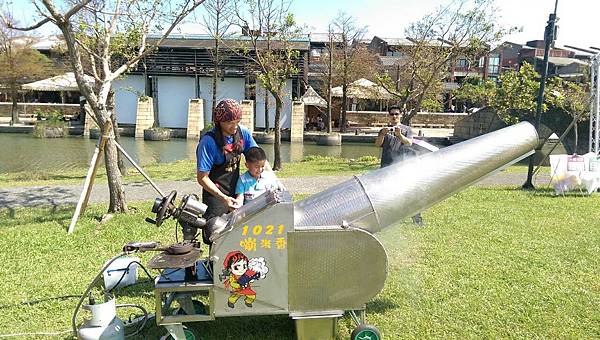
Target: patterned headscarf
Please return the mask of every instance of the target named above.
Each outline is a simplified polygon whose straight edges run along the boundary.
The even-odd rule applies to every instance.
[[[231,99],[225,99],[220,101],[215,108],[214,112],[214,116],[215,122],[227,122],[241,119],[242,115],[242,111],[240,105],[235,101]]]

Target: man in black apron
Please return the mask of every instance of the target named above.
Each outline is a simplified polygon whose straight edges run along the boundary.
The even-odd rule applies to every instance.
[[[197,181],[203,187],[202,201],[209,207],[204,215],[205,220],[227,213],[236,207],[235,196],[235,189],[239,174],[239,166],[242,153],[257,145],[252,136],[251,132],[245,127],[239,124],[242,114],[241,107],[236,101],[229,99],[224,99],[216,107],[213,116],[215,127],[202,136],[196,149],[197,161]],[[203,231],[203,239],[205,243],[210,244],[207,233]]]

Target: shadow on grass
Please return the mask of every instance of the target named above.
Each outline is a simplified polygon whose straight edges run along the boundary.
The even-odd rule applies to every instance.
[[[196,340],[215,340],[230,339],[259,340],[268,339],[279,340],[296,339],[293,320],[286,315],[279,316],[256,316],[234,317],[226,317],[218,318],[212,321],[185,323],[185,326],[194,333]],[[167,333],[165,328],[160,326],[156,326],[153,321],[139,336],[133,337],[133,339],[158,339]]]
[[[16,191],[0,190],[0,207],[10,208],[29,207],[39,207],[43,206],[50,207],[56,207],[73,202],[77,203],[78,196],[72,191],[66,188],[43,186],[44,187],[24,188]]]
[[[395,309],[399,307],[397,303],[391,299],[379,297],[371,301],[366,304],[366,310],[367,314],[372,313],[376,313],[381,314],[391,309]]]
[[[73,212],[73,207],[62,205],[54,205],[44,208],[36,208],[34,212],[27,208],[12,208],[12,207],[0,209],[0,219],[2,227],[9,227],[20,226],[30,224],[40,224],[50,222],[55,222],[66,228],[70,222]]]

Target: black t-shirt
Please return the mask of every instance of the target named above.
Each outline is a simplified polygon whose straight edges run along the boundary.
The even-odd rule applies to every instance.
[[[394,135],[392,130],[391,132],[385,135],[382,145],[381,167],[387,166],[395,162],[410,158],[416,155],[415,151],[408,145],[402,144],[399,138]],[[400,127],[401,133],[406,137],[410,139],[413,135],[412,129],[408,126],[401,124],[396,125]]]

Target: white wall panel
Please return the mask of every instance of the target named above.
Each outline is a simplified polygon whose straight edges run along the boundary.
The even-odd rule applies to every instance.
[[[158,97],[159,127],[178,128],[186,128],[188,111],[189,99],[195,98],[195,78],[190,77],[158,76]]]
[[[217,103],[223,99],[232,99],[241,102],[241,100],[245,99],[245,78],[225,78],[222,82],[220,78],[217,81],[217,94],[216,99]],[[212,78],[208,77],[199,77],[200,96],[204,101],[204,115],[206,124],[212,122]]]
[[[292,80],[288,79],[284,90],[286,94],[284,97],[280,123],[280,128],[290,128],[291,124],[291,112],[292,108],[291,99]],[[255,105],[256,109],[256,121],[255,123],[257,127],[265,127],[265,88],[257,81],[256,90],[256,101]],[[275,107],[275,99],[269,92],[269,124],[271,128],[274,127]]]
[[[112,86],[115,93],[115,104],[117,115],[117,119],[119,123],[132,124],[136,124],[137,100],[139,95],[145,95],[145,83],[144,76],[138,75],[128,75],[121,79],[118,79],[113,82]]]

